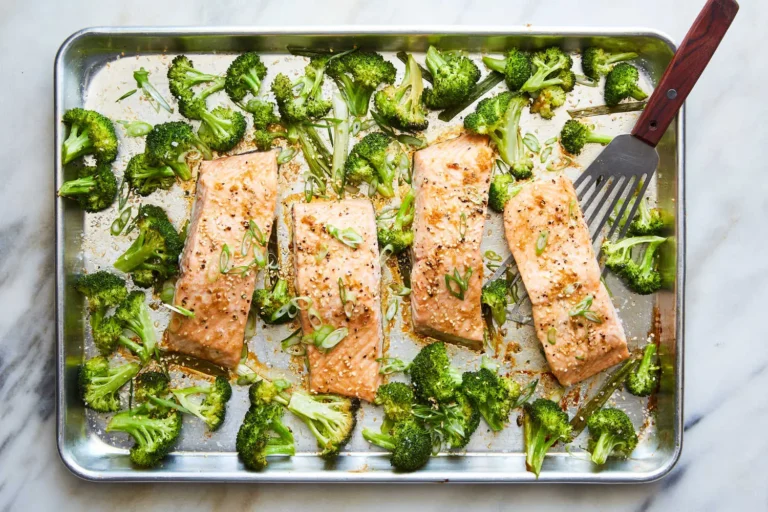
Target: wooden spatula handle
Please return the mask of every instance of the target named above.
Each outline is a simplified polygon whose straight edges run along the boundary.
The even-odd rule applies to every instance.
[[[672,121],[695,84],[703,72],[732,22],[740,6],[733,0],[708,0],[706,4],[686,35],[654,91],[632,132],[634,136],[655,147]]]

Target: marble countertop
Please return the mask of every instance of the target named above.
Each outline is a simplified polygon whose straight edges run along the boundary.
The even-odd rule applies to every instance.
[[[646,26],[662,30],[679,42],[704,0],[592,0],[577,8],[568,0],[476,1],[472,0],[367,2],[351,0],[292,2],[273,0],[168,1],[140,0],[122,3],[88,0],[60,2],[2,2],[0,9],[0,62],[4,120],[0,125],[0,282],[0,498],[0,510],[131,510],[286,509],[336,510],[363,503],[368,511],[406,507],[425,510],[494,510],[542,508],[578,510],[761,510],[768,502],[768,463],[762,456],[768,419],[763,390],[768,383],[768,352],[755,326],[768,300],[766,242],[763,236],[768,215],[767,182],[760,149],[768,138],[762,93],[768,74],[768,62],[746,51],[764,40],[764,28],[768,23],[768,3],[745,1],[732,29],[687,103],[688,281],[686,335],[685,439],[682,458],[672,473],[657,483],[635,486],[355,486],[157,485],[109,485],[84,482],[71,475],[59,460],[55,447],[54,362],[52,155],[53,119],[52,66],[56,50],[68,35],[83,27],[97,25],[267,25],[392,24],[429,24],[607,26]]]

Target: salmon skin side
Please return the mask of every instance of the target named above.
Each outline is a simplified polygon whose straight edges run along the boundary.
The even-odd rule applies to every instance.
[[[478,349],[482,349],[484,326],[481,309],[481,292],[483,280],[483,261],[480,249],[487,205],[489,184],[493,165],[493,154],[486,136],[464,135],[455,139],[433,145],[415,153],[413,183],[415,192],[414,239],[412,252],[411,299],[414,328],[418,333]],[[455,270],[463,278],[468,277],[468,286],[462,299],[451,293],[446,284],[446,275],[453,276]],[[457,283],[452,283],[453,291],[460,292]]]
[[[294,204],[292,212],[293,228],[293,246],[296,275],[296,289],[299,296],[309,297],[323,325],[330,325],[335,329],[344,327],[348,328],[348,335],[326,353],[312,345],[308,346],[310,391],[318,393],[334,393],[373,401],[380,382],[378,359],[383,335],[380,296],[381,271],[373,206],[367,199],[353,199],[336,202],[315,202]],[[329,227],[341,230],[351,228],[363,239],[356,249],[343,243],[329,233]],[[315,332],[307,309],[300,312],[301,326],[305,335]],[[346,310],[342,300],[342,288],[347,297]]]
[[[194,318],[173,313],[165,337],[165,345],[170,350],[192,355],[232,369],[239,363],[244,340],[244,333],[258,271],[258,267],[252,267],[241,275],[237,270],[227,273],[221,273],[221,257],[225,243],[230,251],[228,268],[245,268],[254,261],[254,251],[265,253],[266,249],[250,236],[246,255],[242,255],[243,241],[252,220],[267,240],[271,231],[276,208],[278,171],[275,151],[249,153],[202,162],[196,189],[196,197],[184,250],[180,262],[181,275],[176,284],[174,303],[193,312]]]
[[[563,386],[573,385],[629,357],[625,333],[614,306],[601,279],[601,271],[593,249],[589,231],[582,215],[573,185],[567,177],[560,176],[524,184],[520,192],[507,203],[504,212],[505,235],[533,307],[533,315],[537,336],[543,346],[551,371]],[[589,296],[593,300],[586,316],[575,314],[583,310]]]

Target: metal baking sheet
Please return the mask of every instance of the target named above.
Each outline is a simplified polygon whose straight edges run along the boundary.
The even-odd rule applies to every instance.
[[[224,427],[209,435],[194,418],[185,418],[182,438],[176,449],[157,469],[143,470],[132,467],[126,455],[127,439],[104,433],[105,416],[84,410],[77,393],[77,367],[93,350],[85,327],[83,302],[70,285],[75,273],[109,266],[130,243],[130,237],[112,237],[107,233],[116,209],[85,215],[71,202],[56,198],[56,241],[58,373],[58,449],[65,464],[74,474],[90,480],[127,481],[421,482],[533,482],[534,475],[525,471],[522,430],[514,424],[495,435],[482,423],[465,452],[442,453],[421,470],[411,473],[392,472],[387,455],[367,444],[358,433],[363,427],[380,425],[379,410],[366,404],[359,414],[357,432],[341,456],[331,464],[316,456],[314,438],[296,424],[297,456],[271,459],[265,472],[248,472],[241,466],[234,451],[234,438],[247,406],[246,388],[235,386]],[[164,69],[177,53],[189,54],[201,70],[223,72],[235,54],[249,49],[261,53],[273,76],[278,72],[300,72],[306,60],[287,54],[287,46],[343,49],[357,46],[382,52],[403,73],[394,53],[405,49],[423,63],[423,53],[431,43],[443,49],[464,49],[478,61],[482,53],[499,53],[514,45],[532,49],[557,44],[571,51],[593,44],[639,52],[647,89],[658,80],[675,50],[668,36],[649,29],[620,29],[435,27],[428,30],[387,27],[328,28],[324,30],[289,28],[90,28],[74,34],[61,46],[55,61],[55,189],[65,180],[59,149],[66,133],[59,121],[65,110],[77,106],[96,109],[113,119],[140,119],[153,123],[169,119],[165,112],[157,113],[137,95],[116,104],[115,100],[134,85],[131,72],[142,65],[152,72],[152,82],[168,96]],[[641,443],[629,461],[612,461],[598,469],[583,450],[587,439],[584,433],[566,451],[562,446],[549,452],[539,482],[643,482],[660,478],[671,470],[679,456],[682,443],[683,327],[684,269],[684,114],[680,114],[659,145],[660,166],[649,194],[676,214],[677,260],[676,289],[647,297],[628,294],[614,277],[607,278],[633,349],[652,339],[659,343],[663,370],[661,391],[649,401],[618,391],[611,400],[627,411],[641,434]],[[507,323],[502,368],[523,383],[539,377],[538,395],[562,399],[572,416],[579,404],[602,383],[602,374],[563,391],[551,376],[531,327]],[[306,376],[301,366],[280,351],[279,342],[292,327],[268,327],[259,322],[247,344],[264,371],[299,382]],[[601,104],[599,88],[579,87],[553,121],[544,122],[525,113],[521,123],[524,133],[533,132],[541,142],[556,134],[567,116],[565,110]],[[301,157],[281,170],[278,221],[282,266],[291,266],[287,245],[290,236],[284,215],[290,202],[298,199]],[[402,303],[393,325],[386,327],[388,355],[409,360],[421,345],[407,327],[407,303]],[[146,201],[163,205],[178,228],[191,206],[181,187],[151,196]],[[638,113],[629,113],[589,118],[601,132],[615,134],[629,131]],[[500,215],[489,214],[482,248],[507,256]],[[478,367],[482,353],[449,346],[455,365],[464,370]],[[131,155],[141,151],[141,139],[121,139],[120,153],[114,167],[119,176]],[[459,126],[462,115],[450,123],[439,122],[433,113],[427,138],[430,142]],[[386,269],[382,289],[383,308],[388,306],[391,275]],[[600,151],[594,146],[579,156],[578,163],[585,167]],[[155,319],[160,330],[166,320],[160,311]],[[211,100],[228,102],[223,92]],[[580,169],[569,169],[573,177]]]

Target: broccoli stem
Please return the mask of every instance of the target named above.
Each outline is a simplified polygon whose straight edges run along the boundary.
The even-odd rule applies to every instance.
[[[653,358],[656,352],[656,345],[650,343],[645,349],[640,363],[637,368],[636,373],[640,374],[649,373],[651,369]]]
[[[621,61],[635,59],[639,55],[634,52],[626,52],[624,53],[620,53],[612,55],[605,60],[605,64],[608,65]]]
[[[370,429],[364,429],[362,433],[363,438],[367,441],[388,451],[392,452],[395,448],[394,438],[390,435],[379,432],[374,431]]]
[[[523,107],[523,102],[513,100],[514,104],[509,105],[506,112],[503,127],[496,131],[490,134],[496,145],[502,160],[512,167],[519,160],[521,155],[524,151],[523,147],[522,138],[519,133],[519,122]]]
[[[607,145],[613,140],[613,136],[604,135],[590,132],[587,138],[587,143],[598,143],[602,145]]]
[[[228,138],[231,136],[233,128],[233,122],[228,119],[221,118],[209,111],[204,109],[200,114],[201,121],[206,124],[209,128],[215,132],[217,138],[224,139]]]
[[[125,364],[116,368],[111,368],[107,376],[101,377],[94,377],[91,382],[97,387],[98,391],[93,392],[94,397],[99,398],[111,395],[115,393],[133,377],[137,372],[137,368],[136,364]]]
[[[505,73],[506,63],[506,59],[498,59],[487,56],[484,56],[482,59],[484,64],[490,69],[497,72],[501,73]]]
[[[414,216],[414,212],[412,208],[412,205],[414,201],[414,195],[411,189],[403,199],[393,225],[393,230],[396,231],[402,230],[404,226],[410,225],[412,223]]]
[[[140,180],[141,179],[159,178],[168,177],[173,177],[175,174],[173,170],[170,166],[163,166],[159,167],[145,167],[141,169],[141,171],[133,173],[134,179]]]
[[[254,96],[258,96],[259,91],[261,86],[261,79],[259,78],[257,70],[254,68],[250,68],[241,78],[247,85],[251,90],[251,91]]]
[[[351,115],[357,117],[364,117],[368,111],[368,107],[373,90],[355,82],[345,74],[338,77],[339,84],[339,88],[348,106]],[[336,114],[335,118],[340,118]]]
[[[96,183],[93,175],[65,182],[57,193],[61,196],[70,197],[89,193],[94,188]]]
[[[335,189],[340,198],[344,196],[345,179],[345,163],[347,158],[349,142],[349,114],[348,105],[340,95],[334,94],[332,98],[334,117],[340,121],[335,124],[333,132],[333,156],[332,160],[331,171],[334,189]],[[342,79],[346,79],[346,75],[342,75]]]
[[[62,154],[63,164],[67,164],[91,150],[92,146],[88,131],[84,129],[81,133],[77,125],[72,125],[70,134],[63,144],[62,149]]]
[[[604,432],[600,436],[593,449],[591,459],[594,463],[600,465],[604,464],[616,445],[615,438],[608,433]]]
[[[280,421],[273,421],[270,425],[270,427],[279,437],[270,438],[265,449],[265,453],[267,456],[272,455],[287,455],[291,456],[295,454],[295,446],[292,432]]]
[[[155,254],[155,247],[150,244],[145,244],[145,234],[142,232],[125,253],[122,254],[115,262],[114,267],[119,270],[126,273],[133,271]]]
[[[426,54],[425,62],[430,72],[435,75],[439,69],[447,65],[447,63],[440,52],[433,46],[430,46]]]
[[[528,470],[533,472],[538,477],[540,473],[546,453],[555,443],[557,439],[547,440],[545,432],[542,428],[537,428],[535,434],[530,438],[526,444],[526,465]],[[528,429],[532,428],[528,419],[526,426]]]
[[[553,66],[549,66],[541,65],[537,66],[536,71],[525,83],[520,90],[524,92],[532,93],[549,86],[562,84],[562,79],[557,77],[547,80],[546,77],[559,70],[564,67],[565,63],[566,62],[562,61]]]

